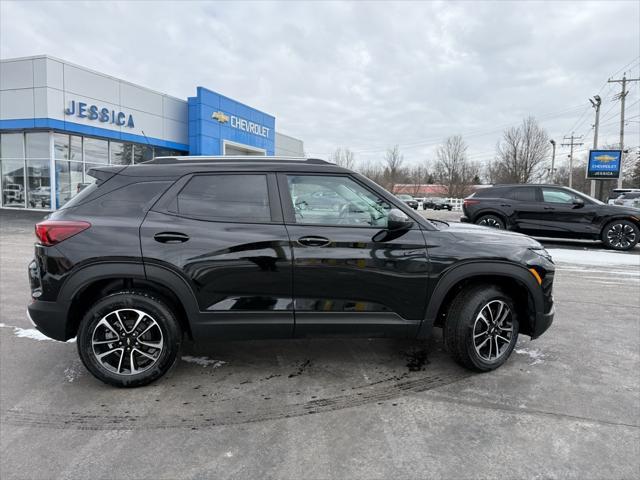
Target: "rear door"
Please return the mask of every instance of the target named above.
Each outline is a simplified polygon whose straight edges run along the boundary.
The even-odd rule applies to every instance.
[[[147,272],[151,269],[167,269],[187,282],[195,296],[198,311],[197,318],[191,318],[193,333],[198,336],[287,337],[293,334],[292,264],[289,240],[283,221],[274,173],[201,173],[184,177],[175,184],[149,212],[140,230],[142,251]]]
[[[404,336],[415,333],[424,315],[427,299],[428,261],[424,238],[418,225],[389,241],[375,241],[374,236],[386,227],[387,215],[393,205],[351,175],[329,174],[293,174],[279,174],[279,183],[286,225],[292,244],[294,260],[294,292],[296,327],[296,335],[350,334],[380,336]],[[318,192],[336,199],[336,205],[322,209],[307,209],[303,199]]]
[[[545,211],[544,206],[541,201],[541,196],[539,187],[533,186],[528,186],[524,187],[513,187],[508,194],[509,201],[513,212],[513,220],[517,226],[518,230],[532,235],[539,234],[543,228],[543,223]]]

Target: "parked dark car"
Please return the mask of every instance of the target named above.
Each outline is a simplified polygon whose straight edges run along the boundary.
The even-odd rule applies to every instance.
[[[431,207],[435,210],[443,210],[445,209],[450,211],[453,209],[453,205],[446,199],[442,198],[434,198],[433,201],[433,207]]]
[[[628,250],[634,248],[640,238],[640,209],[606,204],[572,189],[555,185],[496,185],[476,192],[464,201],[462,221],[496,228],[516,231],[535,236],[602,240],[607,247],[618,250]]]
[[[397,197],[410,207],[415,210],[417,210],[418,206],[418,202],[415,198],[410,195],[406,194],[398,194]]]
[[[109,384],[128,387],[144,385],[162,376],[177,359],[182,339],[274,338],[334,335],[384,336],[426,339],[434,326],[444,328],[444,343],[458,363],[480,372],[495,369],[508,359],[521,333],[536,339],[551,325],[554,314],[552,289],[555,268],[546,250],[536,241],[524,235],[468,225],[427,220],[386,190],[355,172],[318,160],[233,157],[193,158],[159,158],[144,164],[96,167],[88,172],[97,180],[36,226],[35,259],[28,265],[32,299],[27,313],[40,331],[58,341],[76,337],[81,361],[94,376]],[[334,192],[342,204],[339,209],[301,209],[297,197],[312,192]]]

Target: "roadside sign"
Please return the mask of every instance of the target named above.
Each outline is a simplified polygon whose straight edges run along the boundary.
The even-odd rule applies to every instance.
[[[587,179],[599,179],[601,180],[614,179],[619,178],[622,152],[621,150],[590,150],[587,169]]]

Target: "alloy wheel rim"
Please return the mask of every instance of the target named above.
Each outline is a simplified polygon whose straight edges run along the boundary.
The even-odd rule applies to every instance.
[[[473,328],[473,342],[476,353],[485,361],[495,361],[505,355],[512,340],[513,336],[513,320],[512,313],[508,305],[503,300],[492,300],[482,307],[475,320]]]
[[[630,225],[626,224],[618,223],[620,224],[615,224],[608,230],[607,234],[607,238],[609,242],[613,247],[620,248],[627,248],[636,241],[636,234],[634,230]]]
[[[490,217],[482,220],[478,223],[481,225],[499,229],[501,228],[500,223],[494,218]]]
[[[147,313],[137,309],[127,308],[112,311],[103,317],[96,325],[92,334],[92,351],[99,364],[108,371],[120,375],[136,375],[148,370],[156,364],[163,350],[163,336],[161,328],[154,318]]]

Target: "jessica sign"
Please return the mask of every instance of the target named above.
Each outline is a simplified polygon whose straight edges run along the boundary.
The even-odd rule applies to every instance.
[[[587,178],[594,179],[614,179],[619,178],[620,173],[621,157],[622,153],[621,150],[590,150],[587,171]]]
[[[97,120],[100,122],[113,124],[119,126],[125,126],[129,128],[134,128],[134,123],[133,116],[120,111],[112,110],[105,107],[101,108],[95,105],[91,105],[86,103],[72,100],[69,105],[69,107],[65,109],[64,114],[70,116],[76,116],[80,118],[86,118],[90,120]]]

